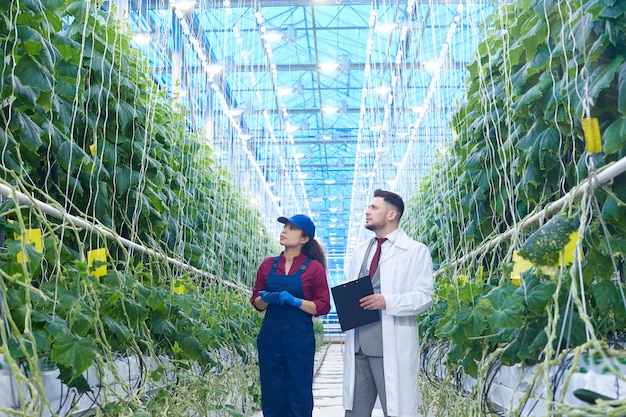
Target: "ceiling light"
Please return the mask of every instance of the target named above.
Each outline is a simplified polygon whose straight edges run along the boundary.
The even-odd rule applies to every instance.
[[[277,87],[276,90],[278,96],[281,97],[291,94],[295,91],[294,90],[293,88],[285,87]]]
[[[438,72],[440,69],[443,63],[441,59],[434,59],[436,60],[427,61],[423,63],[423,66],[425,70],[432,72]]]
[[[292,133],[298,131],[300,128],[300,126],[297,126],[288,124],[286,128],[286,130],[288,133]]]
[[[336,106],[325,106],[323,107],[322,107],[321,111],[327,114],[333,114],[338,112],[339,110],[340,109]]]
[[[147,44],[150,42],[151,38],[152,37],[148,34],[144,34],[141,33],[137,34],[133,37],[133,40],[136,44],[141,45]]]
[[[330,185],[334,184],[337,182],[333,179],[327,179],[329,180],[325,180],[325,184]]]
[[[246,141],[252,139],[253,135],[249,134],[241,134],[240,137],[243,141]]]
[[[284,38],[284,33],[277,31],[270,31],[265,33],[260,37],[263,39],[268,42],[274,42],[280,40]]]
[[[330,140],[332,139],[332,135],[329,135],[325,134],[327,135],[322,135],[322,139],[325,140]]]
[[[375,90],[378,95],[384,95],[388,94],[391,90],[391,88],[386,86],[379,86],[381,87],[377,87]]]
[[[381,131],[383,127],[382,125],[372,125],[374,126],[370,126],[370,130],[374,132]]]
[[[319,69],[322,71],[334,71],[338,69],[339,69],[339,64],[335,63],[322,63],[320,64],[319,65]]]
[[[209,64],[205,66],[206,71],[211,74],[216,75],[220,73],[224,70],[224,66],[223,65],[215,64]]]
[[[170,0],[170,6],[183,11],[190,10],[194,8],[196,4],[197,3],[193,0]]]
[[[381,33],[389,33],[393,32],[396,26],[394,23],[378,23],[375,27],[375,31]]]
[[[238,117],[236,116],[241,116],[243,113],[243,109],[238,108],[235,108],[228,110],[227,113],[229,116]]]

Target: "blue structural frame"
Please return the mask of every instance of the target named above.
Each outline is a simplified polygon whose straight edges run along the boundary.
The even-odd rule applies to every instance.
[[[444,1],[405,1],[391,2],[270,0],[248,1],[152,1],[121,0],[105,2],[104,7],[116,7],[119,15],[127,16],[132,32],[149,36],[149,42],[136,44],[149,60],[155,78],[190,109],[189,128],[204,135],[216,155],[260,210],[270,231],[277,232],[280,225],[275,220],[279,215],[300,213],[310,214],[318,226],[318,235],[327,253],[331,283],[342,280],[343,264],[355,243],[369,236],[363,227],[363,214],[375,188],[393,189],[407,199],[414,195],[422,177],[428,174],[438,152],[442,153],[455,136],[449,120],[464,98],[466,69],[495,5],[491,2]]]

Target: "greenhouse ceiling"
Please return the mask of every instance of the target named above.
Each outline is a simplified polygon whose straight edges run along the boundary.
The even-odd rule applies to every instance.
[[[450,1],[401,1],[395,2],[291,0],[224,1],[142,1],[127,0],[104,3],[131,24],[135,44],[149,60],[155,79],[189,108],[189,128],[203,136],[224,168],[228,169],[258,207],[269,230],[277,236],[278,215],[309,214],[317,224],[319,237],[327,252],[332,279],[340,280],[344,259],[356,242],[364,238],[364,211],[376,188],[391,189],[407,199],[414,195],[421,178],[429,173],[437,152],[443,152],[454,136],[448,122],[465,94],[466,65],[471,61],[485,22],[494,9],[494,2]]]

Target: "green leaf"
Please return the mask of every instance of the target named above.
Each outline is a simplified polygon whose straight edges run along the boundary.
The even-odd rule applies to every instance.
[[[552,77],[549,71],[545,71],[539,76],[539,80],[522,94],[515,102],[514,107],[514,112],[517,113],[523,109],[530,104],[542,98],[552,83]]]
[[[217,338],[213,330],[204,326],[202,326],[194,331],[194,334],[203,345],[208,347],[209,346],[216,342]]]
[[[54,341],[50,357],[55,362],[71,370],[72,376],[71,380],[80,375],[90,367],[94,362],[96,351],[95,344],[92,339],[80,337],[70,333],[66,333],[58,336]]]
[[[521,345],[520,339],[515,339],[510,343],[508,344],[501,354],[500,359],[503,365],[507,366],[511,366],[520,362],[518,355]]]
[[[20,98],[24,102],[32,106],[35,106],[37,101],[37,94],[34,89],[23,85],[18,77],[13,76],[9,76],[8,79],[12,85],[13,89],[13,94]]]
[[[591,292],[594,297],[596,306],[601,314],[606,314],[620,306],[622,302],[619,289],[613,281],[603,280],[591,287]]]
[[[36,153],[43,142],[41,140],[42,130],[35,122],[20,111],[16,111],[10,125],[17,125],[17,127],[21,133],[18,136],[21,142],[26,148],[35,153]]]
[[[78,393],[83,393],[91,391],[91,388],[87,380],[81,375],[76,375],[72,369],[63,366],[59,366],[60,373],[58,378],[65,383],[68,387],[75,388]]]
[[[66,321],[57,316],[54,316],[48,319],[44,327],[49,333],[52,337],[59,337],[69,332],[69,327]]]
[[[626,63],[622,63],[617,71],[618,75],[618,98],[617,109],[622,116],[626,116]]]
[[[78,146],[72,142],[66,141],[61,144],[57,156],[57,160],[60,166],[64,168],[68,173],[73,173],[77,171],[80,165],[85,158],[89,158],[87,154]]]
[[[171,341],[177,340],[178,336],[178,332],[176,327],[169,321],[164,319],[159,316],[151,316],[148,320],[148,326],[154,334],[158,336],[162,336]]]
[[[472,311],[467,321],[463,326],[465,337],[471,339],[481,336],[488,325],[488,320],[494,312],[493,307],[489,301],[485,299],[480,299],[475,307]]]
[[[54,53],[54,49],[48,40],[44,39],[39,32],[25,25],[17,25],[18,37],[26,52],[40,63],[49,71],[53,71],[56,58]]]
[[[78,0],[69,4],[66,8],[67,12],[75,18],[79,23],[83,22],[88,13],[89,3],[82,0]]]
[[[118,122],[121,129],[122,129],[134,120],[135,112],[134,106],[130,103],[124,102],[126,101],[116,102],[116,106],[115,108]]]
[[[116,320],[109,316],[105,315],[106,316],[101,316],[101,318],[108,331],[114,334],[123,342],[128,341],[132,337],[132,333],[128,327]]]
[[[588,92],[589,97],[595,100],[603,89],[607,88],[612,82],[619,67],[624,61],[624,56],[620,54],[615,57],[611,63],[598,66],[591,76],[589,78],[590,84]]]
[[[117,195],[125,195],[131,188],[135,188],[139,183],[141,181],[141,177],[139,173],[126,166],[121,165],[115,168],[115,181],[116,191]]]
[[[538,360],[537,354],[545,348],[548,340],[546,332],[544,331],[545,325],[544,321],[534,320],[530,320],[524,327],[524,331],[521,340],[521,345],[518,354],[519,360],[528,360],[534,363]]]
[[[521,307],[518,301],[513,298],[508,298],[506,301],[498,306],[489,317],[489,323],[492,328],[497,329],[504,329],[506,328],[511,329],[519,327],[523,324],[523,318],[521,314]]]
[[[138,324],[145,321],[148,317],[149,313],[149,309],[140,305],[134,301],[130,299],[126,298],[123,302],[125,311],[131,328],[135,328]]]
[[[622,149],[626,144],[626,117],[621,117],[611,123],[602,136],[603,152],[608,155],[615,153]]]
[[[15,67],[14,73],[20,80],[22,84],[28,86],[47,91],[48,90],[52,89],[53,77],[50,71],[40,65],[30,57],[26,56],[23,56]]]
[[[203,358],[206,351],[206,347],[194,336],[190,334],[185,334],[180,337],[179,344],[188,358],[196,360],[199,360]]]

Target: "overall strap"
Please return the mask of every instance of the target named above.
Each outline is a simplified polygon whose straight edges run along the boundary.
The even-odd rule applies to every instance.
[[[269,275],[274,275],[276,272],[277,266],[279,262],[280,258],[280,256],[276,256],[278,257],[275,257],[273,262],[272,265]]]
[[[297,272],[298,273],[300,274],[304,272],[306,269],[308,265],[311,261],[312,259],[307,257],[307,259],[302,263]]]

